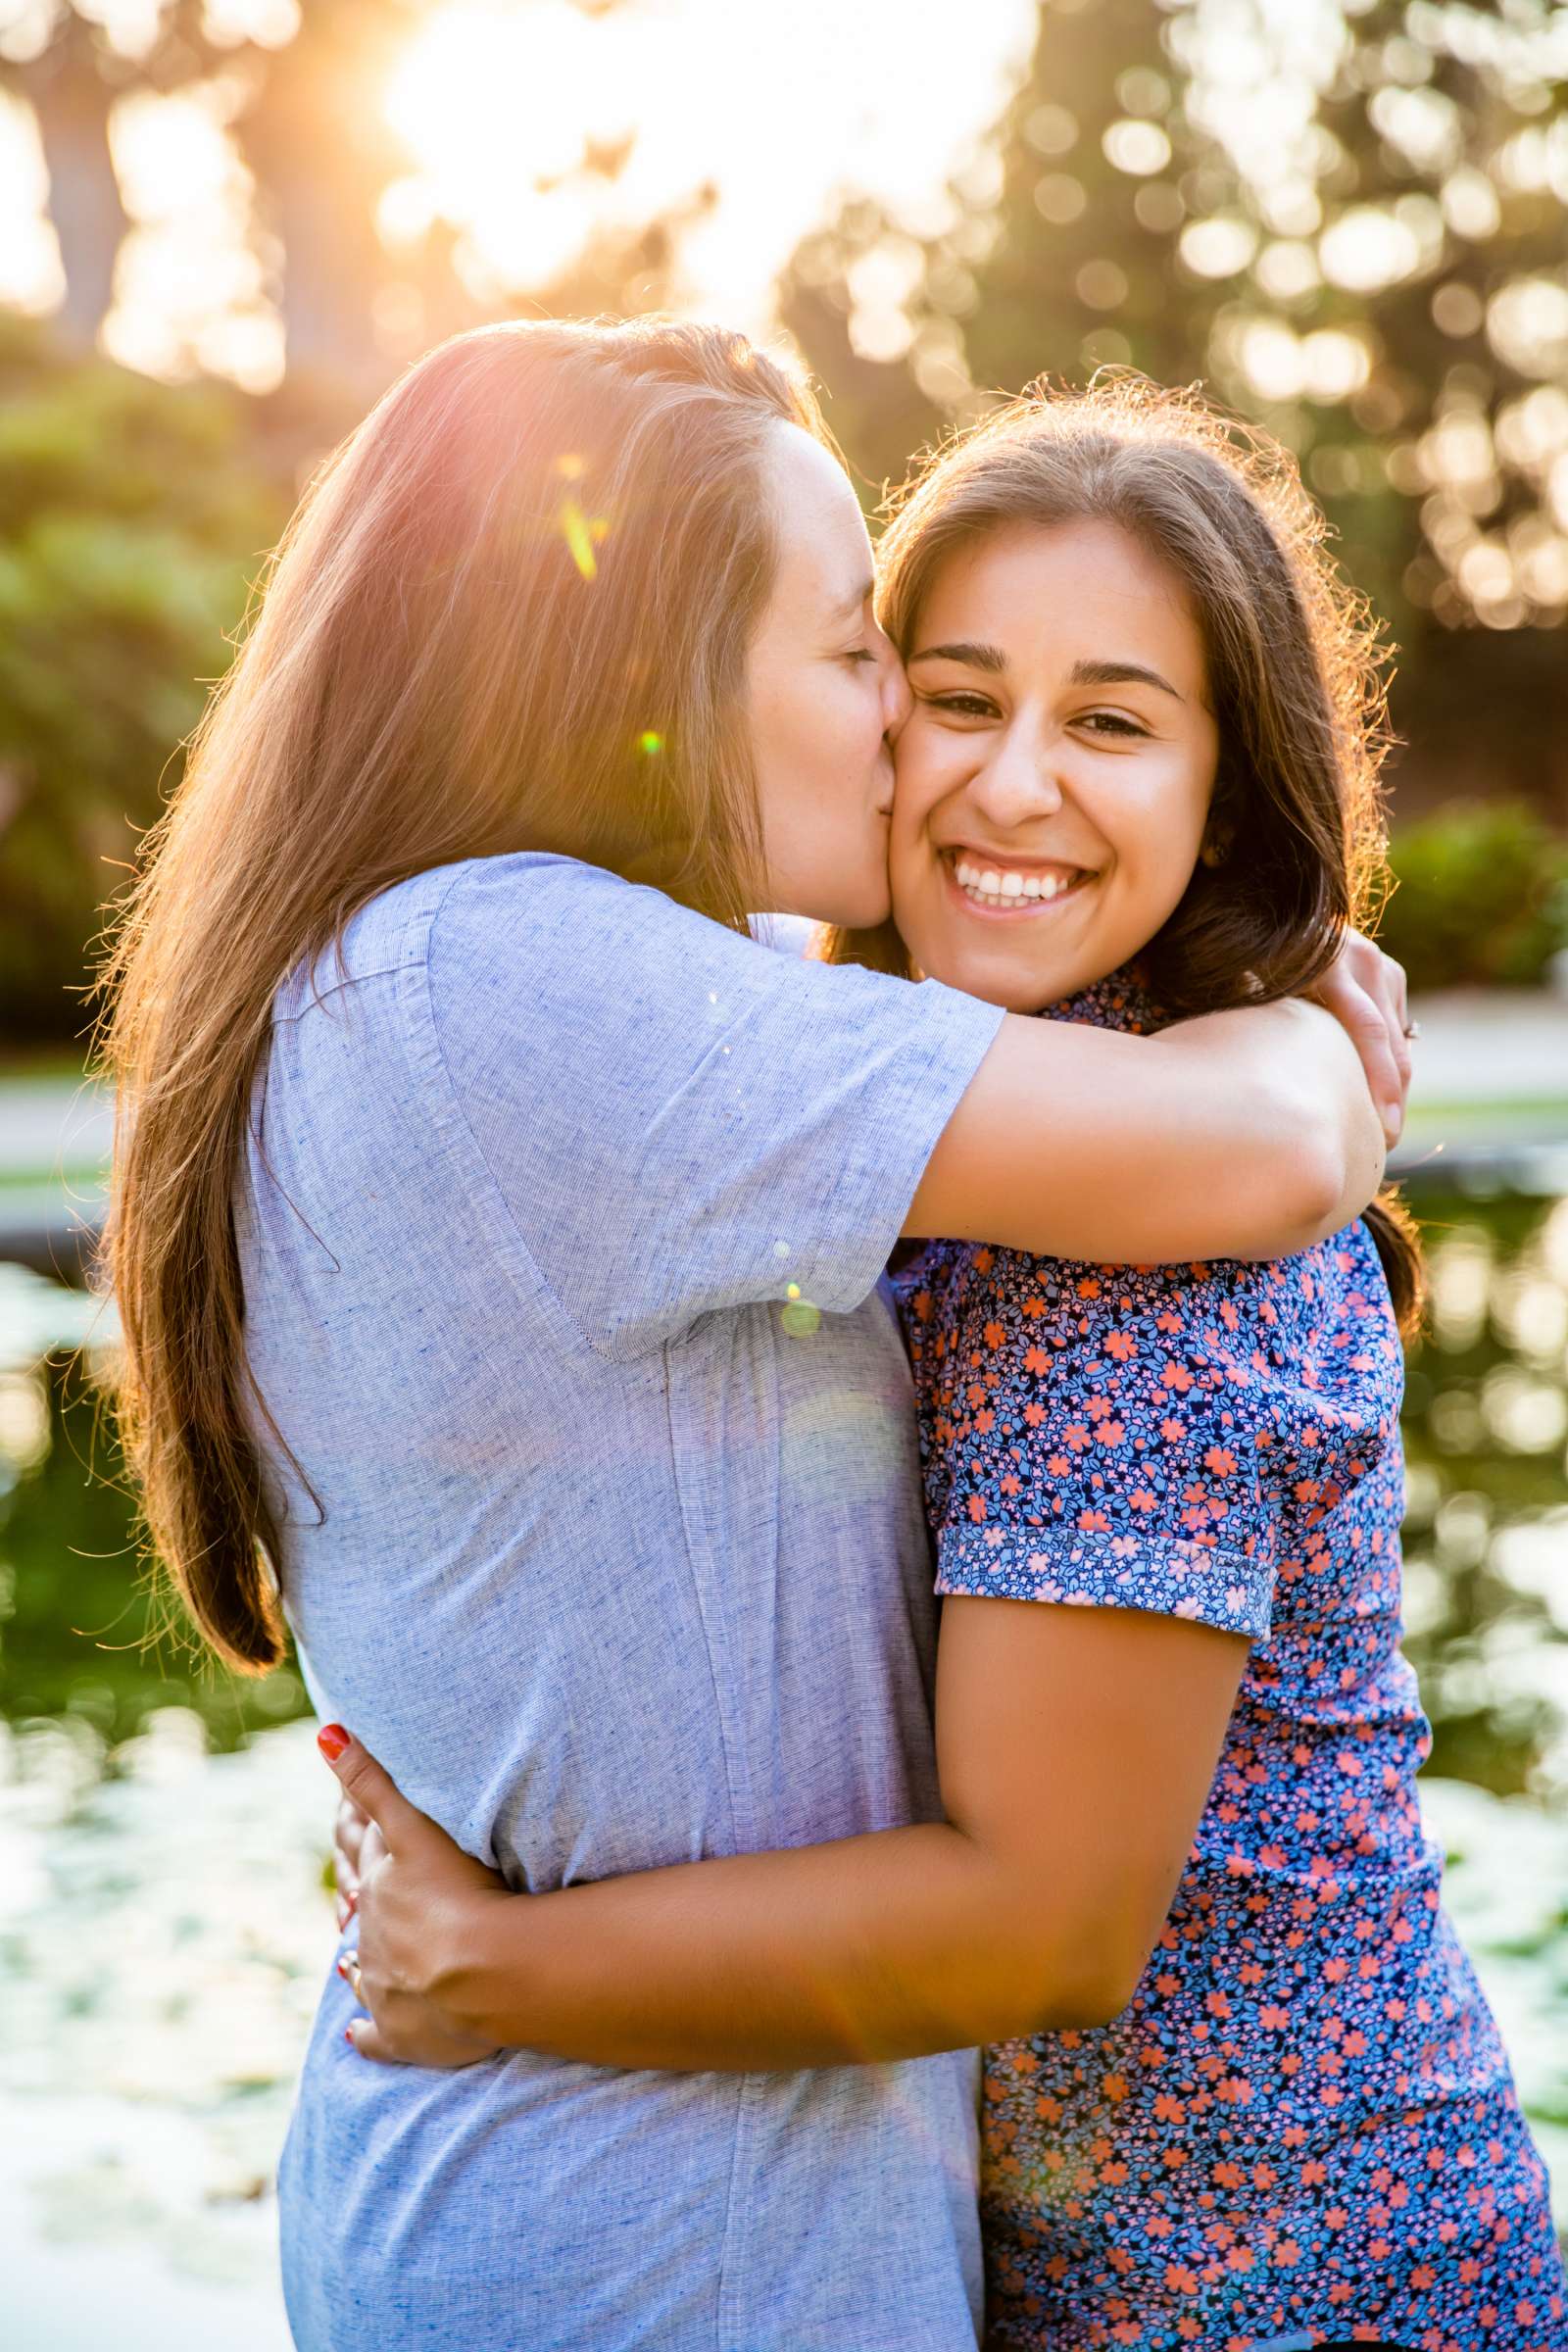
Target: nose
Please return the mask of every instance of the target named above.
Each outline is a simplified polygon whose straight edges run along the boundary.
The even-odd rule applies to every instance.
[[[880,678],[885,735],[896,738],[912,709],[912,697],[900,656],[890,640],[878,631],[882,657]]]
[[[1016,827],[1032,819],[1055,813],[1063,806],[1064,788],[1054,741],[1045,730],[1026,721],[1021,714],[995,743],[991,756],[979,768],[970,785],[969,796],[982,817],[999,830]]]

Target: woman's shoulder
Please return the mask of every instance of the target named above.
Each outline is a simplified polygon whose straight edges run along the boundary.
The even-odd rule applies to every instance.
[[[1211,1260],[1156,1265],[1093,1264],[1033,1255],[999,1247],[934,1242],[895,1272],[895,1290],[907,1324],[945,1332],[950,1342],[973,1340],[989,1358],[1005,1358],[1016,1341],[1031,1350],[1049,1349],[1060,1376],[1076,1360],[1109,1354],[1117,1363],[1201,1361],[1225,1367],[1239,1386],[1299,1379],[1330,1350],[1362,1379],[1391,1371],[1399,1361],[1398,1336],[1376,1245],[1359,1221],[1304,1252],[1271,1261]]]
[[[728,981],[768,993],[791,969],[820,976],[827,967],[806,961],[796,926],[786,917],[756,917],[749,935],[688,906],[656,887],[561,854],[525,852],[475,859],[417,878],[430,889],[429,954],[449,977],[475,963],[501,981],[511,972],[532,992],[567,999],[579,994],[634,1011],[639,1000],[671,995],[684,1002],[694,989]]]
[[[356,909],[333,940],[288,974],[277,993],[276,1016],[286,1020],[350,989],[439,964],[444,996],[462,1004],[470,978],[483,977],[486,998],[517,986],[534,1004],[553,991],[585,988],[601,1001],[643,983],[674,947],[688,963],[752,945],[660,892],[581,860],[546,852],[522,852],[448,862],[421,870],[384,888]]]
[[[391,977],[422,960],[430,918],[462,867],[453,865],[420,871],[377,893],[355,909],[330,941],[295,965],[279,985],[274,1002],[274,1019],[297,1020],[312,1009],[326,1009],[347,991],[363,992],[369,983]]]
[[[1296,1261],[1253,1262],[1218,1260],[1153,1264],[1112,1264],[1036,1255],[999,1245],[934,1241],[895,1268],[895,1283],[902,1298],[931,1301],[940,1297],[951,1311],[961,1306],[1061,1326],[1061,1339],[1091,1340],[1107,1319],[1169,1312],[1178,1300],[1196,1322],[1209,1313],[1229,1320],[1249,1308],[1277,1312],[1298,1288]]]
[[[471,859],[434,870],[385,895],[390,901],[424,884],[432,947],[450,951],[471,941],[487,958],[542,963],[567,951],[574,956],[595,953],[600,945],[617,941],[623,955],[633,954],[640,936],[668,934],[690,928],[719,930],[659,891],[583,860],[549,852],[518,852]],[[599,967],[600,982],[610,977]]]

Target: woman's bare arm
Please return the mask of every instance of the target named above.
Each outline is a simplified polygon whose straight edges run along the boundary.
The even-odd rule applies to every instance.
[[[442,2065],[508,2042],[605,2065],[684,2069],[784,2068],[894,2059],[1113,2017],[1127,2002],[1165,1916],[1210,1784],[1248,1648],[1244,1638],[1153,1614],[997,1600],[947,1601],[939,1672],[939,1751],[947,1820],[791,1851],[683,1865],[539,1896],[512,1895],[401,1798],[385,1775],[356,1744],[337,1765],[347,1789],[379,1824],[391,1853],[368,1873],[360,1897],[364,1995],[374,2015],[355,2032],[366,2054]]]
[[[1352,1047],[1326,1011],[1296,1001],[1206,1017],[1147,1038],[1017,1017],[1006,1019],[935,1148],[904,1224],[906,1234],[987,1242],[1076,1260],[1151,1263],[1210,1257],[1268,1258],[1309,1247],[1359,1214],[1383,1181],[1385,1139]]]
[[[1204,1016],[1149,1038],[1009,1016],[937,1144],[904,1225],[908,1235],[993,1242],[1046,1254],[1098,1261],[1158,1263],[1218,1256],[1264,1259],[1309,1247],[1361,1213],[1382,1182],[1386,1148],[1398,1139],[1410,1073],[1403,971],[1369,941],[1351,932],[1318,989],[1319,1004],[1291,1002]]]

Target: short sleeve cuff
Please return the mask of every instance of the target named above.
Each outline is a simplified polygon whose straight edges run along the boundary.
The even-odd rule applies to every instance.
[[[849,1137],[849,1148],[820,1223],[832,1234],[831,1247],[819,1249],[806,1286],[814,1302],[829,1311],[850,1312],[874,1290],[902,1229],[930,1158],[961,1099],[993,1045],[1004,1015],[1004,1009],[937,982],[891,984],[906,993],[905,1003],[882,995],[865,1006],[866,1031],[879,1015],[888,1025],[882,1053],[867,1057],[867,1074],[874,1070],[875,1092],[862,1079],[858,1112]]]
[[[959,1596],[1027,1599],[1072,1606],[1120,1607],[1184,1618],[1261,1641],[1268,1637],[1274,1566],[1271,1547],[1252,1554],[1152,1534],[1120,1535],[991,1524],[945,1529],[939,1539],[936,1592]]]

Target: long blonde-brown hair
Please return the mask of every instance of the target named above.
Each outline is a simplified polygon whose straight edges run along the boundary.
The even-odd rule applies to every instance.
[[[101,978],[100,1058],[118,1090],[117,1145],[100,1276],[118,1303],[123,1342],[111,1378],[121,1433],[155,1552],[203,1636],[234,1667],[265,1671],[282,1655],[274,1544],[248,1409],[243,1298],[231,1209],[252,1084],[278,984],[378,892],[443,861],[529,849],[559,850],[646,882],[735,928],[764,900],[758,801],[743,713],[746,650],[773,579],[774,538],[762,452],[779,421],[822,432],[810,393],[740,336],[695,325],[514,323],[456,337],[411,368],[315,476],[264,575],[239,651],[194,736],[179,791],[152,835]]]
[[[937,570],[955,553],[1006,526],[1102,521],[1124,530],[1172,571],[1191,603],[1201,636],[1220,749],[1208,826],[1220,859],[1199,864],[1177,908],[1138,959],[1168,1012],[1191,1015],[1305,991],[1329,966],[1348,922],[1370,922],[1386,886],[1380,770],[1386,748],[1386,652],[1369,610],[1341,574],[1325,543],[1326,525],[1289,455],[1271,436],[1226,418],[1194,392],[1164,389],[1136,374],[1108,371],[1079,394],[1038,386],[959,434],[909,478],[879,545],[878,617],[905,657]],[[1419,1318],[1422,1275],[1414,1226],[1396,1196],[1387,1192],[1368,1213],[1402,1328]],[[889,925],[876,935],[835,935],[827,953],[897,971],[907,967],[901,941]]]

